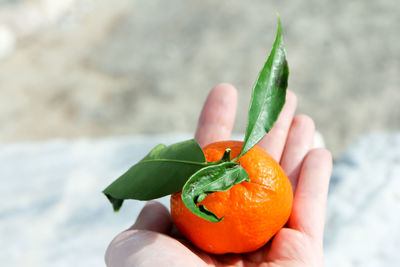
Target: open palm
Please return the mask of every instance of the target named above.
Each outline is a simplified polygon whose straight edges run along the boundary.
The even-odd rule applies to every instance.
[[[243,254],[214,255],[203,252],[190,245],[188,241],[184,239],[173,224],[168,211],[162,204],[154,201],[148,202],[139,215],[134,225],[114,238],[108,248],[105,256],[106,264],[110,267],[145,266],[297,266],[323,266],[323,248],[322,244],[324,225],[327,193],[332,164],[329,151],[322,149],[313,149],[314,127],[313,121],[306,115],[294,115],[296,106],[296,97],[292,92],[288,91],[286,103],[274,127],[258,145],[264,149],[280,163],[291,181],[294,192],[294,199],[292,213],[286,226],[278,232],[272,240],[265,246],[254,252]],[[201,146],[216,141],[229,140],[235,117],[237,102],[237,93],[235,88],[228,84],[220,84],[211,91],[202,110],[195,138]]]

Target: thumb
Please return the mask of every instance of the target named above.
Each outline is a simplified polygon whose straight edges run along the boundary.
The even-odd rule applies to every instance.
[[[127,230],[145,230],[157,232],[165,234],[168,234],[172,226],[172,222],[171,217],[167,208],[162,204],[156,201],[149,201],[144,207],[140,213],[134,225],[133,225]]]
[[[128,261],[129,263],[129,256],[135,254],[137,243],[140,242],[144,243],[147,239],[156,237],[160,233],[167,234],[170,230],[172,225],[172,221],[169,213],[166,207],[160,203],[155,201],[149,201],[141,211],[135,223],[128,229],[117,235],[108,247],[105,256],[105,261],[107,266],[126,266],[121,262]],[[139,231],[141,230],[147,230],[145,231]]]

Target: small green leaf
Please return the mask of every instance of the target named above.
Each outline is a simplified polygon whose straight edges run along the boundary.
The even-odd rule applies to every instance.
[[[180,190],[191,175],[200,169],[207,165],[204,154],[198,143],[193,139],[168,146],[162,145],[157,146],[145,157],[116,180],[103,191],[112,204],[115,211],[119,210],[122,204],[124,199],[150,200],[174,193]]]
[[[285,102],[289,71],[286,57],[286,53],[282,37],[282,29],[279,16],[278,17],[278,24],[276,36],[274,44],[270,54],[258,77],[253,89],[249,112],[248,115],[248,123],[241,153],[237,158],[243,155],[259,142],[270,130],[273,126],[279,115],[283,107]]]
[[[214,192],[221,191],[225,191],[231,188],[235,184],[250,180],[246,171],[239,164],[232,162],[225,162],[218,165],[211,166],[201,169],[191,176],[182,189],[182,195],[181,195],[183,202],[189,210],[198,216],[212,222],[219,222],[224,218],[218,218],[213,212],[208,210],[204,205],[196,205],[199,203],[208,195]]]

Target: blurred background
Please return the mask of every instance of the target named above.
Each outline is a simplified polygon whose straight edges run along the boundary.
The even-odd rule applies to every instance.
[[[235,128],[235,132],[243,132],[246,125],[251,88],[271,48],[276,28],[276,12],[280,13],[284,29],[284,36],[291,72],[289,86],[299,97],[299,112],[312,116],[328,147],[337,157],[361,134],[378,131],[400,130],[400,112],[397,105],[400,101],[400,61],[399,42],[400,4],[396,1],[306,1],[254,1],[250,4],[240,1],[150,1],[128,0],[109,1],[103,0],[0,0],[0,126],[0,139],[2,143],[83,136],[105,136],[178,132],[194,132],[201,106],[209,91],[216,83],[229,82],[239,89],[239,110]]]
[[[199,112],[210,89],[220,82],[230,82],[239,90],[239,109],[234,130],[239,136],[245,129],[251,88],[272,46],[276,27],[276,12],[281,16],[290,70],[289,88],[298,95],[298,112],[310,115],[336,160],[332,188],[347,190],[331,192],[333,198],[346,195],[348,202],[342,200],[340,209],[333,204],[327,231],[332,238],[327,241],[328,266],[379,266],[370,264],[384,263],[388,266],[397,266],[400,260],[393,249],[400,244],[400,237],[392,240],[393,250],[379,251],[386,234],[375,236],[379,242],[365,249],[356,248],[366,233],[360,230],[347,248],[347,256],[337,250],[349,234],[364,225],[367,232],[378,225],[388,229],[400,221],[395,215],[379,215],[384,221],[364,224],[377,216],[374,212],[363,209],[366,218],[356,223],[351,215],[360,208],[352,206],[354,193],[359,191],[358,206],[365,207],[365,202],[374,199],[377,211],[388,205],[398,210],[400,196],[398,191],[381,191],[386,198],[372,198],[378,188],[398,188],[400,157],[400,88],[400,3],[395,0],[378,1],[368,0],[252,1],[114,0],[0,0],[0,170],[1,194],[14,200],[0,204],[0,232],[13,241],[0,257],[1,261],[20,266],[70,266],[78,252],[85,260],[81,266],[102,264],[102,254],[109,240],[133,220],[129,211],[117,217],[99,193],[104,187],[134,162],[142,157],[153,144],[190,138],[195,129]],[[369,178],[376,181],[363,189],[355,185],[366,182]],[[132,201],[131,208],[136,215],[142,204]],[[89,194],[94,200],[84,208],[81,199],[88,199]],[[73,232],[81,232],[81,239],[76,240]],[[25,229],[16,239],[17,229]],[[369,259],[363,262],[362,255],[370,255]],[[343,223],[352,226],[343,231]],[[347,183],[349,172],[354,179]],[[37,222],[28,227],[27,221]]]

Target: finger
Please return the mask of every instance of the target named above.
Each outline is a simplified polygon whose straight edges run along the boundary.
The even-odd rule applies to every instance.
[[[309,117],[305,115],[296,115],[293,120],[290,128],[285,147],[281,159],[281,166],[285,171],[292,184],[293,192],[295,192],[296,187],[301,165],[303,160],[305,156],[313,146],[315,128],[313,120]]]
[[[296,229],[305,233],[312,237],[319,242],[322,242],[325,219],[326,208],[326,204],[329,182],[332,169],[332,158],[331,154],[328,150],[319,148],[311,150],[306,156],[302,165],[294,198],[292,214],[289,220],[289,227]]]
[[[139,214],[135,223],[129,230],[135,229],[136,230],[145,230],[157,232],[167,234],[170,230],[172,225],[172,221],[169,212],[165,206],[160,203],[156,201],[149,201],[144,207]]]
[[[189,266],[205,266],[204,261],[197,255],[180,242],[166,235],[155,232],[144,230],[129,230],[123,232],[115,237],[106,250],[105,257],[106,266],[111,267],[145,266]],[[209,257],[204,253],[204,259],[210,261]]]
[[[270,154],[273,158],[279,162],[284,148],[289,129],[295,112],[297,101],[296,95],[292,92],[288,90],[286,96],[286,102],[275,124],[268,134],[257,144]]]
[[[202,110],[198,123],[195,138],[200,145],[202,147],[212,142],[229,139],[235,118],[237,103],[237,91],[231,84],[222,83],[213,88],[209,94]]]

